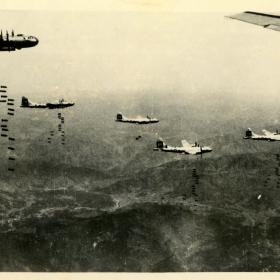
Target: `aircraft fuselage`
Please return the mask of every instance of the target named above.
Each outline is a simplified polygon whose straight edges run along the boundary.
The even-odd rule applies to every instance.
[[[267,141],[272,142],[276,141],[280,141],[280,134],[278,133],[274,133],[264,130],[263,129],[264,134],[262,135],[253,133],[249,128],[246,132],[244,137],[243,138],[243,139],[248,140],[252,140]]]
[[[205,153],[213,151],[212,150],[212,149],[205,147],[193,147],[189,149],[189,150],[183,147],[173,147],[165,145],[167,146],[160,148],[154,148],[155,151],[159,151],[175,153],[188,154],[196,155]]]
[[[36,37],[32,36],[26,36],[22,34],[14,35],[13,32],[11,36],[7,33],[4,37],[1,31],[0,38],[0,51],[12,51],[19,50],[23,48],[28,48],[33,47],[37,45],[39,41]]]
[[[47,103],[46,106],[48,109],[60,109],[68,107],[74,106],[74,103]]]
[[[31,108],[46,109],[44,108],[51,109],[61,109],[72,106],[76,103],[66,102],[63,100],[65,99],[62,99],[57,102],[50,103],[52,102],[44,103],[34,103],[28,100],[29,99],[23,96],[22,99],[21,107],[26,108]]]
[[[156,119],[145,119],[141,120],[133,119],[124,119],[120,120],[116,119],[117,122],[129,123],[138,124],[148,124],[157,123],[160,121]]]
[[[264,136],[256,136],[252,137],[243,137],[243,139],[248,140],[252,140],[267,141],[273,142],[276,141],[280,141],[280,139],[273,138]]]

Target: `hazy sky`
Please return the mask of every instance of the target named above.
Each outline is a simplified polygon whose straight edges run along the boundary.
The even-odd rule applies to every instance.
[[[155,11],[160,12],[164,11],[173,12],[224,12],[256,9],[269,11],[280,11],[280,5],[278,0],[246,0],[248,1],[240,0],[231,1],[217,0],[58,0],[54,1],[50,0],[12,0],[14,1],[6,0],[1,0],[1,9],[22,9],[26,10],[35,9],[65,10],[65,9],[76,10],[112,11]]]
[[[71,11],[1,11],[0,24],[4,30],[13,28],[16,32],[37,36],[40,41],[39,45],[33,48],[9,53],[5,52],[0,53],[1,65],[0,63],[1,79],[18,93],[48,91],[52,92],[84,90],[97,91],[103,94],[112,91],[121,94],[132,91],[163,90],[172,93],[196,94],[222,92],[229,92],[239,95],[249,94],[253,96],[278,95],[280,91],[279,72],[280,56],[279,52],[280,40],[280,33],[256,26],[225,18],[228,13],[145,12]]]

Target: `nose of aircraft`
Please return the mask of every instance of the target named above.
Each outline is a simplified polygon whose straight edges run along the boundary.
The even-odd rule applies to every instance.
[[[36,46],[39,42],[38,38],[34,37],[35,36],[32,36],[28,37],[28,39],[29,43],[30,42],[32,46]]]
[[[34,43],[34,46],[38,44],[39,42],[38,38],[34,37],[33,39]]]

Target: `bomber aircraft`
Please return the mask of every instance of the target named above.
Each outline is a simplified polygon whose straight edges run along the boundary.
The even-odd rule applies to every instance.
[[[29,99],[23,96],[22,99],[21,107],[26,108],[41,108],[56,109],[60,109],[72,106],[76,103],[66,102],[65,103],[64,99],[60,99],[59,101],[55,102],[50,102],[43,104],[34,103],[28,100]]]
[[[245,137],[244,135],[243,139],[254,140],[256,140],[271,141],[271,142],[276,141],[280,141],[280,133],[278,131],[274,132],[270,132],[266,130],[262,130],[262,131],[264,134],[262,135],[256,134],[249,128],[248,128],[245,133]]]
[[[3,33],[1,29],[0,36],[0,51],[12,51],[19,50],[23,48],[27,48],[36,46],[37,45],[39,41],[36,37],[32,36],[26,36],[23,34],[19,34],[15,35],[13,30],[11,34],[9,34],[7,30],[6,33],[6,35],[3,35]]]
[[[166,145],[162,139],[158,139],[156,143],[156,148],[154,148],[154,151],[158,151],[178,153],[196,155],[205,153],[213,151],[211,150],[213,149],[207,146],[201,146],[197,143],[193,144],[189,144],[186,140],[183,140],[181,141],[182,145],[181,147],[174,147]]]
[[[251,11],[245,11],[245,12],[230,16],[226,16],[229,18],[238,20],[257,25],[261,26],[267,29],[275,30],[276,31],[280,31],[280,15],[270,14]]]
[[[146,117],[128,118],[124,116],[120,113],[118,113],[116,117],[115,121],[120,122],[128,123],[143,124],[147,124],[158,123],[159,121],[158,119],[149,117],[149,116]]]

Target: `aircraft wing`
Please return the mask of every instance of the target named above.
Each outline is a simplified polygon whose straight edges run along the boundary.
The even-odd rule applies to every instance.
[[[196,155],[197,153],[197,149],[191,149],[193,150],[188,150],[188,153],[191,155]]]
[[[230,16],[227,17],[234,19],[235,19],[264,27],[270,29],[277,31],[280,31],[280,15],[269,14],[256,12],[250,11],[245,11],[245,12],[238,14]]]
[[[264,129],[262,131],[265,135],[266,136],[273,136],[273,133],[270,132]]]
[[[183,147],[186,149],[191,149],[192,148],[191,144],[189,144],[186,140],[182,140],[181,142]]]

